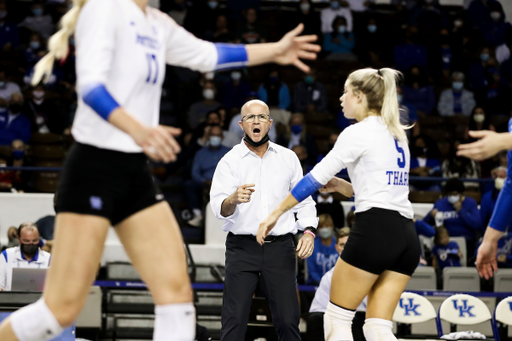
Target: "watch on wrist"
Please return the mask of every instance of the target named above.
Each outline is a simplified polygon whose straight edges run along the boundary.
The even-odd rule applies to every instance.
[[[307,227],[306,226],[305,231],[309,230],[310,231],[314,234],[316,235],[317,233],[317,229],[313,227],[309,226],[311,227]]]

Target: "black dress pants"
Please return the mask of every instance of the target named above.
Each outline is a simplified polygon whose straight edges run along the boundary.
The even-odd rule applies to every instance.
[[[271,310],[273,323],[280,341],[295,341],[300,340],[299,322],[300,316],[296,285],[295,262],[296,264],[295,246],[293,240],[293,235],[289,234],[283,236],[270,243],[265,243],[261,247],[253,238],[246,236],[239,236],[229,233],[226,242],[226,261],[222,316],[221,341],[244,341],[253,294],[259,281]]]

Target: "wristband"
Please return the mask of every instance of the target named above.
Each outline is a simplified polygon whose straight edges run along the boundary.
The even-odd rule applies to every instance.
[[[316,235],[314,233],[309,230],[307,230],[303,232],[305,233],[303,234],[309,233],[307,234],[311,234],[315,239]]]

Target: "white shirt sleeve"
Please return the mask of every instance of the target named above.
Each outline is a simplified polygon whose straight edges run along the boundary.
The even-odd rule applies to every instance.
[[[94,0],[89,0],[84,6],[81,11],[77,25],[75,36],[77,44],[76,61],[78,87],[80,92],[86,93],[88,88],[100,84],[105,84],[107,79],[112,62],[114,57],[116,44],[116,32],[118,28],[118,23],[115,5],[114,1]]]
[[[7,274],[8,268],[6,260],[3,254],[0,254],[0,287],[2,290],[6,290],[7,282]]]
[[[228,161],[223,157],[219,162],[213,175],[210,193],[210,201],[212,209],[216,218],[229,221],[234,224],[239,213],[238,204],[235,211],[231,216],[225,217],[221,215],[221,210],[222,204],[227,197],[234,193],[238,186],[238,177],[235,171],[231,169]]]
[[[316,208],[316,204],[310,195],[307,198],[292,208],[292,212],[297,213],[297,224],[302,231],[307,227],[312,227],[316,228],[318,224],[317,212]],[[298,158],[295,154],[293,162],[294,171],[293,169],[294,175],[290,188],[290,190],[294,188],[297,183],[303,178],[303,171]]]
[[[312,176],[320,183],[324,185],[349,164],[357,160],[366,150],[365,136],[363,136],[355,124],[345,129],[339,136],[332,150],[315,166],[311,172]]]

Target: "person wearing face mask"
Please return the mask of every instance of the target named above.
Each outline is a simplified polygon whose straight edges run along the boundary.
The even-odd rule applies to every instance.
[[[482,223],[479,209],[476,201],[473,199],[464,195],[465,188],[463,183],[457,178],[452,178],[446,182],[443,190],[444,197],[435,202],[432,210],[424,217],[423,221],[428,224],[435,225],[435,218],[439,211],[442,213],[444,227],[446,228],[450,236],[457,237],[464,237],[466,241],[466,247],[469,255],[473,254],[475,248],[474,244],[482,228]]]
[[[202,202],[203,193],[209,190],[215,169],[218,163],[221,159],[230,149],[222,145],[223,135],[222,128],[218,125],[214,125],[210,127],[207,136],[207,145],[198,151],[195,155],[192,167],[192,179],[185,182],[185,192],[189,206],[194,215],[192,219],[188,221],[188,224],[195,227],[200,227],[203,221]]]
[[[25,65],[27,67],[32,67],[36,64],[39,59],[37,55],[37,53],[40,49],[44,49],[45,46],[41,36],[37,33],[35,32],[30,35],[30,36],[27,48],[24,53]]]
[[[17,27],[24,27],[28,29],[33,32],[39,33],[45,40],[49,39],[53,32],[53,24],[51,16],[49,14],[45,14],[45,10],[43,2],[35,2],[31,7],[31,15],[25,18]]]
[[[48,252],[43,251],[39,248],[40,242],[40,236],[37,227],[34,223],[27,222],[20,225],[17,232],[19,246],[8,248],[2,252],[2,257],[0,257],[0,290],[5,291],[11,291],[12,275],[12,268],[49,268],[51,256]]]
[[[191,129],[195,129],[201,122],[205,116],[209,111],[214,111],[222,105],[215,100],[216,92],[216,87],[212,81],[205,81],[203,87],[202,94],[203,100],[192,104],[188,112],[188,122]]]
[[[8,164],[13,167],[26,167],[32,165],[26,161],[26,148],[24,143],[21,139],[17,139],[12,142],[11,147],[11,157]],[[27,187],[30,186],[30,182],[32,178],[33,174],[32,172],[22,171],[13,171],[14,175],[13,187],[19,192],[25,192]]]
[[[325,35],[322,47],[325,52],[329,54],[326,58],[327,60],[356,61],[357,57],[352,51],[355,45],[355,38],[353,33],[347,29],[347,19],[338,15],[332,23],[333,31]]]
[[[31,126],[30,121],[26,116],[22,114],[23,102],[23,95],[20,93],[13,93],[10,98],[8,110],[0,111],[0,145],[11,145],[12,141],[20,138],[24,143],[28,143],[31,137]]]
[[[235,108],[237,109],[241,108],[249,94],[252,90],[251,84],[243,79],[243,74],[244,70],[238,69],[230,72],[230,81],[224,83],[222,90],[222,104],[226,107],[228,111]]]
[[[385,25],[379,23],[376,17],[372,15],[365,20],[366,26],[355,32],[356,46],[355,44],[354,51],[360,61],[365,64],[376,65],[387,62],[391,63],[391,44],[387,43],[387,39],[389,37],[386,33]]]
[[[328,99],[325,87],[326,86],[316,79],[316,73],[314,69],[311,69],[310,73],[305,76],[303,81],[297,83],[294,90],[293,103],[294,111],[303,113],[307,112],[311,113],[318,112],[327,112],[328,108]]]
[[[280,81],[278,69],[272,69],[269,73],[267,78],[265,82],[258,89],[258,95],[259,99],[266,103],[272,109],[277,108],[281,109],[286,110],[290,107],[291,101],[290,93],[288,85]]]
[[[480,205],[480,212],[482,224],[482,235],[484,234],[485,230],[488,225],[495,207],[498,196],[505,183],[507,176],[507,167],[499,166],[492,170],[491,173],[492,178],[494,181],[492,189],[486,192],[482,197]]]
[[[400,71],[405,71],[414,66],[424,67],[426,68],[429,61],[427,48],[418,42],[419,32],[417,27],[410,25],[405,29],[405,43],[396,45],[393,51],[394,60],[395,64]]]
[[[478,139],[473,138],[469,135],[469,131],[473,131],[486,130],[496,131],[496,129],[492,123],[491,124],[490,118],[486,113],[483,107],[479,106],[475,106],[471,113],[469,124],[464,135],[464,139],[474,142]]]
[[[22,112],[30,119],[31,123],[32,133],[46,134],[47,133],[62,134],[64,128],[63,121],[56,106],[53,101],[46,99],[46,90],[43,84],[41,84],[32,88],[30,99],[26,102]]]
[[[307,259],[308,276],[306,280],[306,285],[318,285],[321,279],[329,270],[333,268],[339,256],[339,252],[336,249],[336,240],[334,236],[334,224],[330,215],[326,214],[320,214],[317,231],[318,236],[315,240],[315,247],[312,256]]]
[[[436,100],[433,86],[429,84],[425,70],[423,68],[416,66],[412,66],[406,76],[404,85],[402,88],[403,102],[413,105],[420,116],[430,115],[434,109],[436,104]]]
[[[8,103],[10,98],[13,93],[21,93],[21,89],[16,83],[8,81],[6,69],[2,66],[0,66],[0,111],[4,110],[8,107]]]
[[[475,97],[479,103],[487,100],[488,76],[488,71],[495,63],[494,59],[490,55],[491,51],[489,47],[486,46],[481,48],[478,58],[478,60],[473,62],[470,67],[468,75],[468,83],[471,90],[475,92]]]
[[[345,218],[343,206],[339,200],[334,199],[332,193],[323,193],[319,192],[315,199],[317,211],[319,216],[324,214],[328,214],[332,219],[335,229],[345,225]]]
[[[259,23],[257,16],[258,16],[256,8],[247,8],[244,12],[245,19],[244,23],[239,24],[236,30],[236,42],[241,43],[248,44],[263,43],[267,41],[267,32],[264,26]]]
[[[294,12],[290,13],[290,17],[289,22],[290,27],[294,27],[300,23],[303,23],[305,26],[305,34],[310,34],[317,35],[319,38],[321,35],[321,27],[320,14],[315,10],[313,2],[310,0],[299,0]]]
[[[461,72],[452,72],[452,89],[445,89],[441,94],[437,107],[440,116],[453,116],[457,115],[466,116],[470,116],[471,112],[476,104],[474,97],[472,92],[464,88],[465,75]]]
[[[352,13],[348,7],[342,7],[341,0],[330,0],[330,6],[322,10],[320,15],[321,19],[321,30],[324,35],[333,32],[333,23],[336,18],[340,16],[346,18],[346,30],[352,33],[353,27],[353,20]]]
[[[290,149],[297,145],[302,145],[306,148],[308,157],[307,156],[306,164],[313,166],[315,165],[318,158],[318,151],[314,137],[306,131],[305,122],[305,118],[303,114],[297,113],[292,115],[289,121],[289,125],[285,132],[277,136],[276,143],[286,148]]]
[[[490,19],[485,22],[482,26],[481,31],[482,36],[486,44],[494,48],[504,43],[505,43],[505,35],[508,30],[512,29],[512,25],[507,21],[501,3],[498,2],[489,4]]]
[[[18,26],[12,22],[8,21],[8,11],[7,4],[5,1],[0,3],[0,50],[6,52],[11,50],[19,45],[19,37]]]

